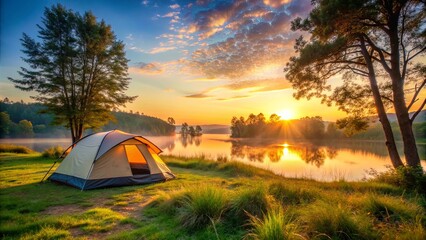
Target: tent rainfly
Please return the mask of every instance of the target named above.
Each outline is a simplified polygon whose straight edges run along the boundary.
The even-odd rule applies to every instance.
[[[73,145],[71,150],[56,170],[49,178],[50,180],[67,184],[83,190],[105,187],[118,186],[133,185],[164,181],[175,178],[175,176],[160,158],[158,154],[162,152],[158,147],[148,140],[140,136],[116,130],[111,131],[96,133],[83,138]]]

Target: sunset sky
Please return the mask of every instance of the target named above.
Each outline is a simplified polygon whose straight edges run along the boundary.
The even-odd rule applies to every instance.
[[[295,100],[292,96],[293,91],[290,84],[286,81],[283,69],[290,56],[294,55],[294,40],[302,33],[290,31],[290,21],[298,16],[305,17],[310,9],[310,0],[295,1],[287,0],[211,1],[207,0],[189,1],[157,1],[149,0],[127,1],[84,1],[19,0],[9,1],[1,0],[0,99],[7,97],[14,101],[31,101],[29,93],[15,89],[7,77],[18,77],[17,70],[23,65],[20,40],[23,32],[35,37],[45,8],[57,3],[81,13],[91,10],[98,20],[104,19],[110,25],[118,38],[126,44],[126,55],[129,60],[129,73],[131,83],[127,94],[140,96],[132,103],[127,105],[126,109],[165,119],[172,116],[178,125],[185,121],[191,124],[229,124],[232,116],[246,116],[251,113],[264,113],[267,118],[272,113],[295,118],[319,115],[325,120],[333,121],[345,115],[334,108],[321,105],[319,100]],[[337,78],[331,84],[340,82]]]

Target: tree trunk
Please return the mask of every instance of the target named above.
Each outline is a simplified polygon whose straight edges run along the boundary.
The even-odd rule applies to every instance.
[[[397,118],[403,142],[404,147],[404,151],[406,162],[408,166],[420,166],[420,160],[417,149],[416,142],[412,129],[412,123],[409,116],[405,101],[404,92],[402,86],[397,82],[393,79],[393,92],[394,98],[393,103]],[[399,76],[392,76],[392,78],[396,78]]]
[[[391,66],[390,75],[392,82],[393,100],[393,104],[396,114],[403,142],[404,147],[404,151],[406,162],[408,166],[420,166],[420,159],[417,150],[416,141],[412,129],[412,125],[405,102],[404,85],[405,80],[402,76],[400,66],[400,51],[399,47],[400,45],[400,41],[398,33],[398,21],[399,11],[396,13],[391,15],[388,26],[390,31],[389,32],[390,43],[391,51]]]
[[[401,159],[397,150],[391,126],[386,113],[381,97],[379,89],[377,82],[374,68],[369,54],[366,48],[365,43],[363,38],[361,37],[360,42],[361,40],[361,48],[368,70],[368,76],[373,95],[378,116],[385,134],[386,141],[386,145],[393,167],[397,168],[404,165]]]

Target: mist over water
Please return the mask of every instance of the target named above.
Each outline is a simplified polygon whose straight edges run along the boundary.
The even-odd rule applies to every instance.
[[[264,139],[232,139],[226,134],[204,134],[203,136],[182,138],[178,135],[174,136],[159,136],[145,137],[164,150],[162,155],[171,155],[191,157],[198,157],[203,156],[208,159],[227,161],[241,161],[252,165],[271,170],[276,173],[288,177],[306,178],[324,181],[332,181],[344,179],[349,181],[354,180],[360,180],[367,176],[366,171],[372,168],[378,171],[385,171],[390,164],[386,147],[383,142],[343,140],[335,141],[318,141],[314,142],[290,140]],[[65,148],[69,146],[71,142],[69,138],[47,138],[45,139],[0,139],[0,143],[7,143],[27,146],[37,151],[42,151],[51,146],[59,145]],[[418,145],[418,149],[422,162],[423,167],[426,168],[426,145]],[[403,152],[400,145],[399,152]]]

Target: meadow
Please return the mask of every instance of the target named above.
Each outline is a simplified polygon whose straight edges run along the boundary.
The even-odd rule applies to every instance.
[[[223,162],[199,158],[188,158],[168,156],[162,157],[178,178],[168,182],[145,185],[110,188],[85,191],[47,181],[42,183],[39,182],[55,160],[34,153],[0,153],[0,235],[2,239],[267,239],[426,239],[426,197],[391,184],[373,180],[366,182],[354,182],[338,181],[325,183],[311,180],[282,178],[269,171],[231,161]]]

